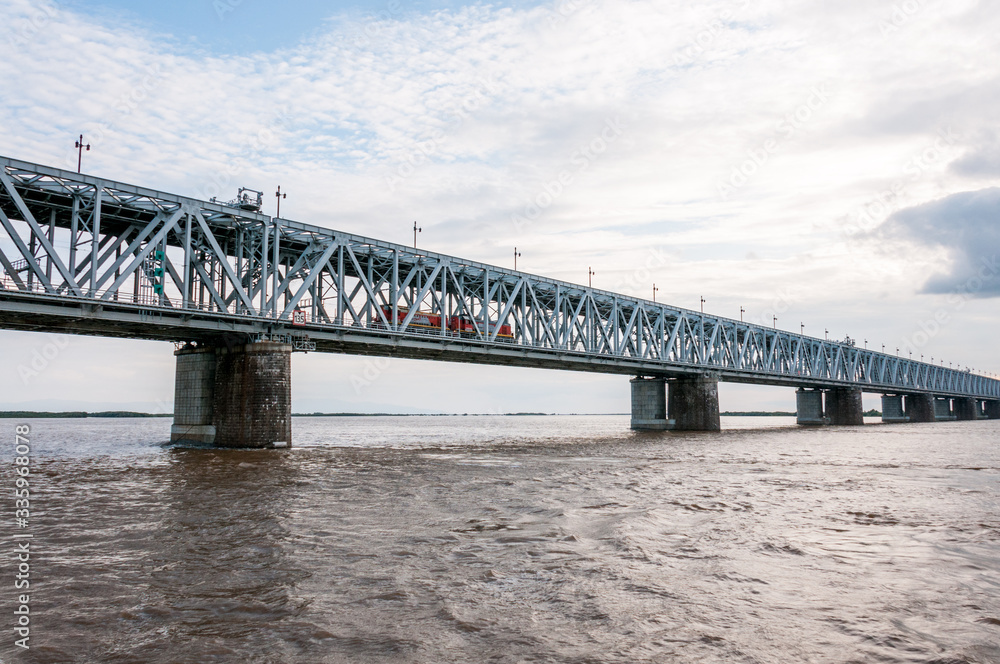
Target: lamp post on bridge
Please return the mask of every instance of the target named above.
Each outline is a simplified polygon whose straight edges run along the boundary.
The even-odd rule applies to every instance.
[[[513,255],[514,259],[514,270],[517,271],[517,260],[521,255],[522,254],[518,252],[516,247],[514,247]]]
[[[778,319],[776,315],[773,315],[773,328],[776,329],[776,323]]]
[[[280,219],[280,203],[283,198],[287,198],[287,194],[281,194],[281,190],[279,185],[275,195],[277,199],[277,208],[276,217]]]
[[[418,232],[422,232],[422,228],[418,227],[417,223],[418,222],[414,221],[413,229],[414,237],[414,243],[413,245],[416,250],[417,246],[417,234]]]
[[[804,323],[801,323],[800,321],[800,335],[803,335],[804,337]]]
[[[746,310],[741,305],[740,310],[740,321],[743,322],[744,318],[744,314]]]
[[[653,301],[655,304],[656,300],[656,294],[659,289],[656,287],[655,282],[652,287],[652,293]]]
[[[591,289],[592,287],[592,277],[597,274],[588,265],[588,285]]]
[[[706,303],[706,299],[702,296],[700,296],[701,310],[702,315],[704,312],[704,304]]]
[[[824,331],[825,336],[825,340],[829,341],[828,333],[829,335],[829,330],[825,328]]]
[[[78,141],[75,142],[75,146],[78,150],[78,173],[81,173],[82,165],[82,154],[83,150],[90,151],[92,146],[89,143],[85,145],[83,135],[81,134]]]

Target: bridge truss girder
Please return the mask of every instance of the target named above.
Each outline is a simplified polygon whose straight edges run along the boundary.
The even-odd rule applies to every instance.
[[[234,334],[294,333],[312,337],[320,350],[666,376],[713,372],[724,380],[785,385],[848,386],[875,392],[916,392],[1000,399],[1000,381],[979,375],[724,318],[260,214],[251,210],[188,198],[0,157],[0,325],[16,328],[179,340]],[[454,316],[465,318],[472,330],[455,331],[449,323]],[[295,312],[304,314],[304,326],[291,325]]]

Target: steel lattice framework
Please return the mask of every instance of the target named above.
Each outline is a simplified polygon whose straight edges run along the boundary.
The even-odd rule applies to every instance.
[[[688,310],[256,213],[252,206],[206,202],[6,158],[0,156],[0,327],[179,341],[290,335],[303,349],[657,376],[711,373],[729,381],[816,387],[859,387],[867,391],[999,398],[1000,381],[979,375]],[[464,330],[452,329],[453,316],[467,322]]]

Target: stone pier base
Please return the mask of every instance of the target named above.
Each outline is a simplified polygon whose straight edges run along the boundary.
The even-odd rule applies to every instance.
[[[666,430],[668,426],[666,411],[666,384],[664,378],[648,378],[638,377],[630,380],[631,390],[631,430]]]
[[[979,419],[979,403],[977,399],[963,397],[953,399],[954,409],[954,414],[956,419],[962,421],[966,421]]]
[[[825,414],[831,425],[839,426],[864,425],[862,393],[861,389],[847,388],[835,388],[826,392]]]
[[[905,414],[902,395],[882,395],[882,423],[901,423],[909,421],[909,417]]]
[[[935,421],[935,408],[933,395],[929,394],[915,394],[913,395],[906,395],[905,402],[906,414],[910,422],[917,422],[926,423]]]
[[[259,448],[278,446],[286,447],[291,445],[291,346],[270,341],[217,350],[215,405],[216,445],[224,447]]]
[[[213,403],[214,399],[216,358],[214,349],[203,347],[189,347],[174,352],[176,360],[174,414],[174,422],[171,428],[171,442],[215,443],[216,429],[213,423]]]
[[[214,444],[221,447],[248,448],[289,447],[291,442],[291,346],[272,342],[263,342],[225,348],[189,347],[176,351],[175,409],[171,440]]]
[[[934,415],[936,421],[951,421],[956,419],[951,407],[951,399],[944,397],[938,397],[934,399]]]
[[[830,423],[824,415],[823,404],[823,395],[821,391],[817,389],[809,389],[801,388],[796,391],[796,401],[797,423],[801,425],[824,425]]]
[[[673,422],[672,429],[678,431],[721,431],[718,391],[718,378],[710,375],[700,375],[698,376],[679,378],[669,381],[668,416]]]

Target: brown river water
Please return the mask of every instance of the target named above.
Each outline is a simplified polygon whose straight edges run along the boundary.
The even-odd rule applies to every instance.
[[[5,528],[0,605],[0,662],[127,663],[522,662],[595,663],[686,662],[915,662],[945,664],[1000,662],[1000,421],[801,429],[785,418],[724,418],[722,434],[631,433],[622,416],[295,418],[295,449],[284,451],[228,451],[169,447],[169,420],[35,420],[31,423],[31,649],[15,647],[14,525]],[[2,478],[8,521],[13,522],[13,420]]]

